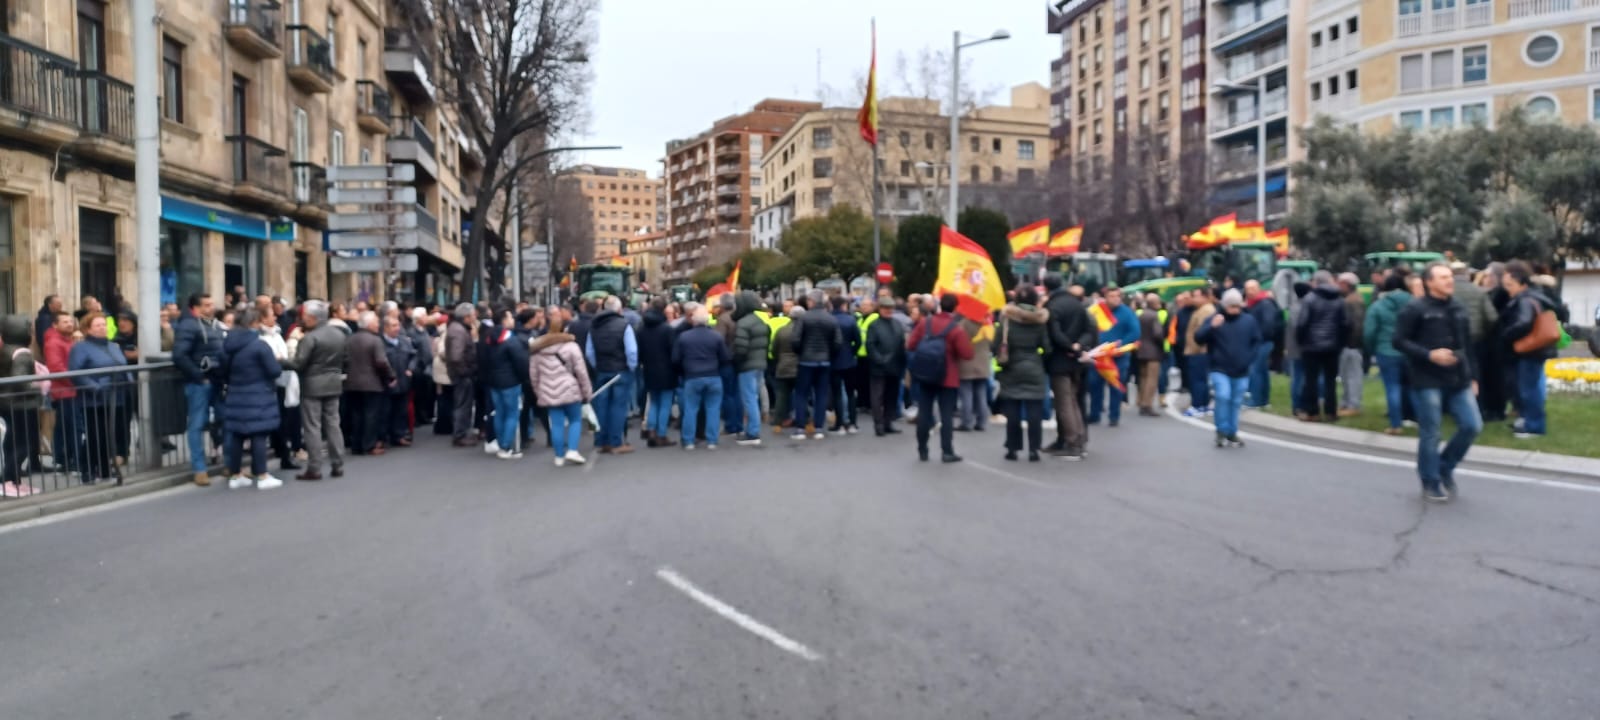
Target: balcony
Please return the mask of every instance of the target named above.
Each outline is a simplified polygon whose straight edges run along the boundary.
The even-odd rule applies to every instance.
[[[439,226],[437,218],[426,208],[419,204],[410,207],[415,213],[417,220],[418,248],[433,255],[438,255],[440,251],[439,234]]]
[[[277,2],[251,2],[247,0],[230,0],[224,25],[224,31],[227,41],[246,56],[258,60],[278,58],[284,56],[281,45],[282,25],[279,14],[280,6]]]
[[[1600,48],[1593,48],[1588,51],[1586,67],[1588,71],[1593,72],[1600,71]]]
[[[1310,47],[1308,55],[1308,66],[1315,67],[1340,60],[1361,50],[1361,37],[1359,32],[1351,34],[1346,34],[1337,40],[1325,41],[1322,45]]]
[[[716,145],[716,157],[734,157],[740,154],[742,148],[736,140],[735,142]]]
[[[0,133],[51,146],[59,146],[74,140],[78,134],[78,117],[81,98],[75,62],[6,35],[0,35]]]
[[[1278,44],[1259,52],[1237,55],[1224,59],[1225,77],[1230,82],[1240,82],[1258,72],[1285,62],[1287,58],[1287,46],[1283,44]]]
[[[292,205],[289,201],[289,185],[287,157],[285,151],[257,138],[246,135],[233,135],[224,139],[231,145],[234,189],[232,193],[234,198],[277,209],[286,209]]]
[[[433,138],[419,119],[411,116],[398,116],[392,119],[387,147],[390,162],[408,162],[416,165],[419,172],[426,174],[428,182],[436,182],[438,177],[436,158],[436,148]]]
[[[739,164],[735,163],[717,164],[716,171],[716,175],[737,175],[741,173],[743,169]]]
[[[1286,21],[1288,8],[1287,0],[1270,0],[1253,8],[1253,12],[1240,12],[1235,17],[1222,21],[1212,35],[1214,50],[1226,50],[1225,46],[1250,37],[1257,31]],[[1239,9],[1245,8],[1242,3]]]
[[[1212,134],[1223,133],[1250,125],[1262,117],[1269,118],[1284,113],[1287,106],[1287,93],[1281,88],[1267,94],[1263,102],[1262,113],[1258,113],[1256,107],[1244,107],[1231,112],[1226,111],[1222,103],[1217,104],[1218,112],[1212,120],[1211,127]]]
[[[1347,89],[1344,93],[1332,95],[1325,95],[1319,100],[1309,102],[1311,115],[1326,114],[1338,117],[1358,107],[1359,103],[1359,91]]]
[[[716,190],[718,195],[736,195],[740,194],[741,190],[740,186],[736,184],[724,184],[717,187]]]
[[[289,56],[286,62],[289,78],[300,89],[309,93],[330,93],[337,77],[332,65],[331,48],[324,38],[309,27],[300,24],[287,27],[289,39]]]
[[[724,217],[736,217],[740,215],[742,210],[741,206],[737,204],[723,204],[718,206],[717,211],[717,215]]]
[[[102,160],[130,163],[134,160],[133,144],[134,134],[134,90],[131,84],[100,72],[82,72],[82,124],[83,136],[75,147],[84,154]]]
[[[356,82],[358,124],[365,131],[375,134],[385,134],[389,131],[392,100],[387,91],[373,80],[360,80]]]
[[[1257,156],[1253,144],[1230,149],[1214,155],[1212,161],[1212,178],[1217,181],[1222,181],[1255,175],[1258,171]],[[1269,169],[1284,162],[1287,158],[1287,146],[1280,139],[1276,142],[1270,141],[1267,146],[1266,165]]]
[[[1397,38],[1412,37],[1428,33],[1440,33],[1490,25],[1494,19],[1494,0],[1483,0],[1475,3],[1462,0],[1463,4],[1440,8],[1425,6],[1412,13],[1400,14],[1397,18],[1395,29]],[[1600,7],[1600,0],[1511,0],[1511,18],[1516,18],[1519,4],[1528,5],[1560,5],[1565,8],[1577,7],[1579,3],[1592,3],[1594,7]]]
[[[331,208],[328,202],[326,173],[323,167],[309,162],[292,162],[289,164],[292,183],[292,197],[297,206],[293,212],[298,218],[315,225],[325,225]]]
[[[435,89],[430,79],[433,68],[433,61],[412,32],[401,28],[385,28],[384,33],[383,67],[385,71],[403,94],[414,103],[429,105],[434,102]]]
[[[1514,20],[1519,18],[1568,13],[1580,9],[1591,9],[1600,8],[1600,0],[1511,0],[1509,7],[1509,18]]]

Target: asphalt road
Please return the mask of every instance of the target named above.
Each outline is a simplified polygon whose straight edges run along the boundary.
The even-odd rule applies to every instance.
[[[866,436],[691,453],[662,449],[558,471],[542,454],[512,463],[435,442],[354,463],[346,479],[267,492],[188,489],[145,502],[0,534],[0,719],[449,718],[1600,718],[1600,491],[1463,477],[1459,502],[1424,508],[1408,470],[1261,444],[1227,452],[1210,447],[1210,434],[1170,419],[1129,418],[1116,430],[1097,428],[1088,462],[1003,463],[998,431],[958,437],[967,465],[917,464],[908,435],[889,443]]]

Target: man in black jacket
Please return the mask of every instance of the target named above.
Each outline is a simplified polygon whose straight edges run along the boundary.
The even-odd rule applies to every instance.
[[[1506,312],[1508,316],[1499,339],[1511,352],[1514,363],[1511,368],[1519,414],[1513,428],[1517,440],[1543,436],[1546,432],[1545,393],[1545,362],[1557,355],[1554,342],[1522,352],[1515,351],[1515,342],[1533,333],[1540,315],[1547,311],[1552,312],[1558,323],[1563,314],[1556,303],[1533,284],[1533,271],[1526,262],[1514,261],[1507,264],[1502,283],[1510,298]]]
[[[1089,320],[1083,300],[1066,289],[1059,273],[1049,273],[1044,280],[1044,286],[1048,292],[1045,308],[1049,314],[1047,324],[1052,350],[1047,358],[1046,369],[1049,374],[1057,425],[1057,440],[1046,449],[1065,460],[1081,460],[1089,439],[1083,419],[1085,398],[1083,377],[1084,367],[1078,356],[1085,350],[1092,348],[1096,339],[1095,331]]]
[[[201,486],[209,485],[203,430],[209,425],[212,406],[220,397],[216,390],[219,385],[224,331],[214,321],[215,307],[210,295],[195,292],[188,299],[189,310],[178,319],[174,326],[175,339],[172,360],[184,379],[184,393],[187,405],[187,442],[189,447],[194,483]]]
[[[1316,421],[1318,413],[1320,395],[1323,414],[1328,422],[1336,422],[1338,409],[1337,382],[1340,357],[1350,336],[1351,324],[1343,297],[1330,272],[1323,270],[1313,275],[1313,290],[1305,298],[1295,328],[1306,375],[1305,382],[1295,415],[1303,421]]]
[[[902,432],[891,424],[896,416],[896,390],[906,370],[905,329],[894,320],[895,300],[887,297],[877,307],[878,320],[869,324],[865,340],[866,362],[869,378],[869,404],[874,423],[875,434],[880,437]]]
[[[822,290],[812,290],[807,294],[807,313],[799,319],[793,335],[794,348],[799,357],[799,372],[794,396],[795,424],[793,439],[802,440],[808,433],[813,440],[825,439],[822,429],[826,422],[832,360],[843,342],[839,322],[827,311],[827,296]]]
[[[1449,268],[1442,263],[1433,263],[1424,271],[1425,297],[1407,304],[1398,314],[1393,337],[1393,346],[1408,358],[1419,431],[1418,470],[1425,499],[1431,502],[1445,502],[1457,493],[1452,471],[1464,458],[1483,426],[1476,400],[1476,384],[1473,380],[1470,321],[1467,310],[1453,298],[1454,284]],[[1439,448],[1441,418],[1446,411],[1453,416],[1458,430],[1441,452]]]

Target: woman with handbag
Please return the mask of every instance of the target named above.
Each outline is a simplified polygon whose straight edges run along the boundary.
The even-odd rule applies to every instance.
[[[1527,263],[1515,260],[1507,265],[1502,284],[1511,298],[1502,335],[1503,341],[1511,346],[1514,354],[1514,375],[1520,415],[1513,426],[1516,439],[1529,439],[1543,436],[1547,432],[1545,406],[1546,391],[1545,362],[1557,355],[1557,345],[1561,335],[1560,308],[1541,290],[1534,286],[1533,271]]]
[[[559,467],[569,463],[582,464],[587,461],[578,451],[582,429],[582,408],[592,397],[593,391],[582,351],[577,345],[575,336],[565,331],[565,318],[553,309],[547,313],[549,331],[530,343],[529,377],[539,406],[547,409],[555,465]]]
[[[1048,310],[1037,306],[1038,296],[1034,287],[1025,284],[1016,291],[1015,302],[1004,307],[995,344],[996,358],[1001,368],[998,378],[1000,387],[997,397],[1001,410],[1007,416],[1005,460],[1015,461],[1022,446],[1022,423],[1026,418],[1029,462],[1039,462],[1045,401],[1047,396],[1048,378],[1043,359],[1052,351],[1047,328]]]

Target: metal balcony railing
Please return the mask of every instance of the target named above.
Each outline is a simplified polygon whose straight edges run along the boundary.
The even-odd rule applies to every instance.
[[[281,47],[281,34],[280,5],[276,2],[252,2],[248,0],[230,0],[227,10],[227,19],[223,26],[227,30],[242,29],[254,34],[257,42],[273,47]]]
[[[414,54],[424,69],[431,72],[434,67],[431,56],[409,29],[392,27],[384,29],[384,51],[402,51]]]
[[[1288,8],[1287,0],[1271,0],[1255,6],[1253,14],[1241,12],[1237,17],[1223,21],[1213,34],[1213,40],[1221,40],[1257,25],[1281,17],[1286,16]]]
[[[293,198],[299,205],[327,206],[327,190],[326,173],[323,167],[309,162],[291,162],[290,167],[293,183]]]
[[[393,120],[391,135],[391,140],[414,140],[426,154],[432,156],[436,153],[434,140],[420,119],[413,116],[398,116]]]
[[[388,92],[374,81],[370,80],[358,80],[356,84],[358,113],[383,118],[387,121],[392,111],[392,99]]]
[[[232,146],[232,154],[235,184],[250,184],[283,195],[288,195],[287,161],[285,151],[260,139],[247,135],[233,135],[224,139]]]
[[[331,83],[334,77],[332,61],[331,47],[323,37],[308,26],[300,25],[292,25],[287,27],[290,42],[289,69],[306,68],[327,83]]]
[[[0,104],[22,113],[36,115],[60,122],[77,124],[80,99],[80,91],[76,76],[77,64],[70,59],[44,50],[7,35],[0,35]]]
[[[82,72],[83,100],[82,127],[86,132],[111,138],[128,143],[132,143],[134,136],[134,89],[131,84],[99,72]]]

